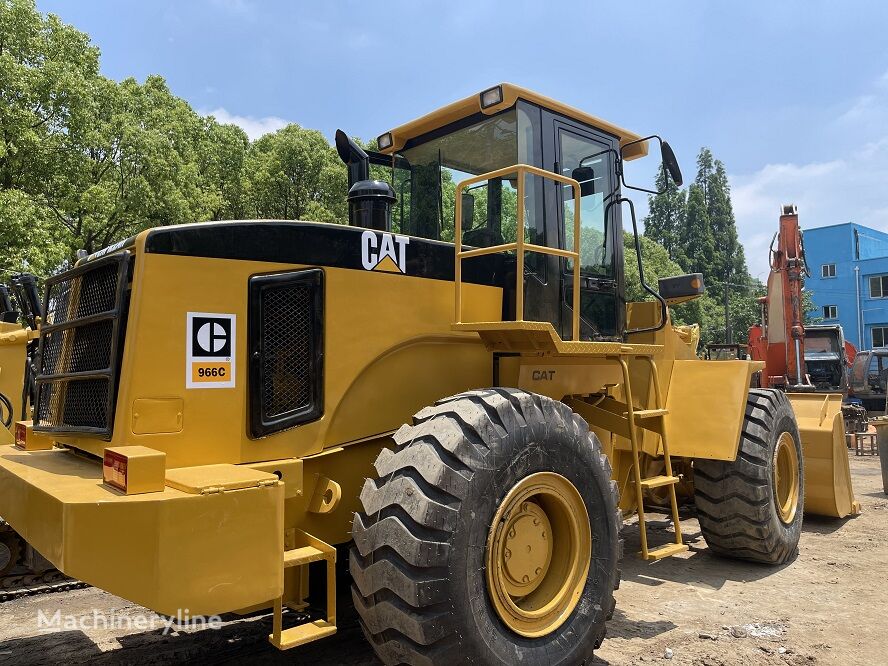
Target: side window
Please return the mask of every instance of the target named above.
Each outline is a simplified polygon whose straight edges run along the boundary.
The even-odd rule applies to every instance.
[[[606,152],[606,145],[562,129],[559,133],[560,151],[559,167],[561,174],[578,181],[581,186],[580,213],[580,268],[584,275],[607,278],[614,278],[614,249],[608,237],[604,215],[606,198],[612,191],[611,166],[612,156]],[[562,203],[564,212],[565,240],[565,249],[573,250],[574,240],[574,192],[571,186],[562,186]],[[568,270],[573,270],[572,262],[568,261]]]

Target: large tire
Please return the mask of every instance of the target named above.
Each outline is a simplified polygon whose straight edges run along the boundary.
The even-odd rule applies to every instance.
[[[785,394],[776,390],[754,389],[749,392],[738,452],[735,461],[723,461],[698,459],[694,461],[694,494],[701,531],[711,551],[718,555],[770,564],[784,563],[796,555],[801,532],[804,503],[804,474],[801,442],[793,410]],[[789,467],[795,469],[795,499],[787,486],[779,486],[774,473],[778,448],[782,449],[781,460],[795,459]],[[793,481],[784,477],[784,483]]]
[[[618,493],[607,458],[585,422],[562,403],[519,390],[497,388],[470,392],[447,398],[415,414],[413,426],[403,426],[395,435],[396,451],[383,450],[375,464],[379,478],[365,482],[361,495],[364,512],[355,514],[350,565],[353,598],[365,634],[385,664],[529,664],[565,665],[587,663],[604,638],[605,622],[614,609],[613,591],[619,580],[621,518],[618,509]],[[510,630],[494,609],[486,581],[486,548],[493,518],[511,489],[537,472],[553,472],[571,481],[587,511],[591,538],[591,567],[577,579],[578,602],[549,634],[530,639]]]

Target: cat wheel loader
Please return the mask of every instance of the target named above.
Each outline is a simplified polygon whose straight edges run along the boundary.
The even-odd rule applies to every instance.
[[[682,181],[673,152],[659,137],[639,135],[529,90],[503,83],[384,133],[370,154],[338,131],[335,144],[349,171],[349,225],[271,220],[192,224],[151,229],[90,256],[47,283],[34,421],[17,423],[16,445],[0,448],[0,513],[63,572],[161,613],[200,615],[269,607],[273,613],[272,644],[286,650],[336,632],[336,553],[348,553],[352,597],[366,635],[384,664],[575,664],[587,661],[603,639],[618,585],[622,518],[638,514],[642,559],[654,560],[686,551],[677,510],[682,494],[696,503],[705,540],[715,553],[770,564],[786,562],[795,554],[807,497],[835,492],[832,484],[806,484],[805,432],[831,433],[834,423],[819,410],[796,415],[784,392],[748,388],[760,362],[697,360],[698,329],[672,325],[668,307],[704,293],[699,273],[661,280],[646,302],[625,302],[622,216],[627,212],[636,238],[635,257],[644,283],[635,218],[623,166],[657,146],[673,181]],[[652,543],[646,531],[644,497],[664,492],[675,529],[670,543]],[[326,607],[306,622],[291,624],[309,601],[309,582]],[[371,165],[387,169],[387,181],[369,179]],[[311,566],[326,570],[326,579],[306,575]]]
[[[20,272],[11,276],[10,284],[0,284],[0,427],[0,445],[13,444],[13,428],[15,421],[30,417],[30,408],[33,402],[33,362],[38,340],[37,334],[41,313],[41,303],[35,275]],[[37,563],[37,570],[44,566],[39,554],[34,552],[4,520],[0,517],[0,578],[12,571],[24,556],[25,563]],[[36,569],[28,566],[29,571],[36,573]],[[26,323],[22,326],[20,319]]]

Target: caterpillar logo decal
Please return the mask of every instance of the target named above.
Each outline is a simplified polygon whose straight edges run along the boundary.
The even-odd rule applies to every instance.
[[[363,232],[361,239],[362,263],[365,270],[372,270],[406,274],[406,248],[410,241],[409,237],[387,233],[383,233],[379,237],[374,231],[368,231]]]
[[[186,388],[233,388],[235,384],[235,352],[236,314],[226,314],[188,312],[186,328]]]

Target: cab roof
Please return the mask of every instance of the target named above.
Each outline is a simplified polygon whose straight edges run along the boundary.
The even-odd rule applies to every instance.
[[[390,130],[392,137],[392,145],[388,148],[379,151],[388,155],[401,149],[409,140],[481,112],[486,115],[491,115],[513,107],[520,98],[557,113],[592,126],[615,136],[619,139],[622,146],[643,137],[595,116],[525,88],[508,83],[501,83],[503,101],[486,108],[481,107],[481,93],[475,94],[438,109],[430,113]],[[623,154],[624,158],[629,160],[644,156],[648,151],[648,141],[633,146]],[[497,86],[486,89],[491,90]]]

